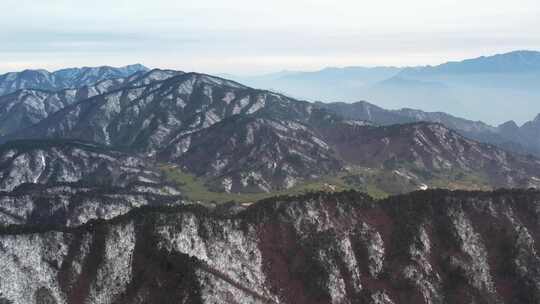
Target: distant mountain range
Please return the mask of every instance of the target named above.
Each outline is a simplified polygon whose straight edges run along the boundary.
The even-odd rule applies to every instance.
[[[258,88],[267,88],[299,98],[303,98],[314,101],[333,102],[351,102],[361,100],[369,100],[385,108],[396,109],[405,107],[422,109],[426,111],[441,111],[475,120],[480,120],[496,125],[511,119],[521,122],[527,121],[532,113],[540,113],[540,64],[540,52],[532,51],[516,51],[509,53],[466,60],[459,62],[450,62],[436,66],[428,66],[404,68],[381,67],[377,68],[349,67],[345,68],[329,68],[315,72],[291,72],[252,77],[232,77],[234,79]],[[484,109],[489,104],[490,112]]]
[[[362,99],[362,92],[367,90],[378,83],[386,80],[398,74],[403,69],[395,67],[376,67],[372,68],[362,67],[357,67],[335,68],[331,67],[322,70],[313,72],[287,71],[251,77],[247,76],[243,77],[227,74],[221,76],[232,79],[253,87],[268,89],[295,97],[301,99],[305,99],[313,101],[348,101]]]
[[[327,109],[337,114],[350,119],[369,121],[375,124],[382,125],[387,125],[400,124],[425,121],[426,122],[440,123],[466,137],[474,139],[482,142],[490,143],[520,154],[527,154],[540,155],[540,115],[533,120],[527,122],[520,127],[512,120],[498,126],[492,126],[480,121],[474,121],[461,118],[442,112],[427,112],[420,110],[405,108],[397,110],[388,110],[364,101],[352,103],[316,103],[319,107]]]

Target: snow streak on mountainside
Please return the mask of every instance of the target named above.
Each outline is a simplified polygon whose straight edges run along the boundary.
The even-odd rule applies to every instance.
[[[144,72],[140,71],[122,78],[107,79],[101,80],[95,83],[75,88],[56,90],[30,89],[22,89],[10,94],[0,96],[0,135],[5,135],[22,130],[35,124],[46,118],[52,114],[78,101],[86,99],[125,87],[146,85],[154,81],[162,80],[175,75],[183,73],[181,72],[166,70],[153,70],[148,72]],[[106,74],[104,76],[114,76]]]
[[[526,123],[520,127],[513,121],[509,121],[496,127],[487,124],[480,121],[473,121],[453,116],[443,112],[427,112],[419,110],[406,108],[398,110],[388,110],[364,101],[352,103],[316,103],[318,107],[324,108],[349,119],[369,121],[378,125],[389,125],[423,121],[428,122],[440,123],[451,129],[455,130],[464,136],[483,142],[496,145],[519,154],[527,154],[540,155],[540,136],[538,130],[538,123],[540,119],[536,119]]]
[[[540,259],[536,250],[539,240],[540,193],[528,191],[477,193],[427,191],[376,202],[359,193],[318,194],[288,199],[275,199],[262,202],[236,214],[225,215],[198,207],[164,208],[139,210],[109,221],[99,221],[77,228],[52,230],[44,226],[2,228],[0,235],[0,300],[6,303],[20,304],[67,303],[272,303],[310,304],[351,303],[395,304],[418,303],[538,303],[540,299]]]
[[[399,138],[378,127],[373,127],[359,120],[384,121],[390,123],[400,123],[425,117],[455,126],[472,133],[490,130],[489,126],[464,120],[440,113],[429,113],[409,111],[390,112],[365,103],[357,104],[347,115],[355,120],[341,118],[350,105],[323,105],[300,101],[268,91],[252,89],[232,81],[197,73],[174,73],[170,71],[153,70],[134,79],[125,80],[125,85],[109,92],[73,103],[26,129],[4,138],[9,139],[58,138],[87,141],[147,154],[159,162],[175,164],[181,169],[203,178],[207,186],[215,190],[229,192],[269,192],[289,189],[303,182],[341,174],[351,165],[359,165],[387,169],[384,165],[392,161],[400,166],[394,170],[413,168],[447,176],[460,171],[462,175],[480,175],[489,187],[535,187],[540,174],[537,160],[533,158],[515,157],[497,148],[470,141],[440,125],[428,125],[419,132],[412,132],[409,126],[395,126]],[[422,188],[429,184],[426,180],[419,181],[415,176],[416,183]],[[340,140],[345,133],[350,136],[346,145]],[[381,131],[368,132],[373,129]]]
[[[27,70],[20,72],[7,73],[0,76],[0,95],[4,95],[22,89],[34,89],[54,91],[72,88],[77,88],[85,86],[90,86],[101,81],[106,80],[129,77],[134,74],[148,71],[148,68],[138,64],[120,68],[116,68],[107,66],[98,67],[70,68],[57,71],[51,73],[45,70]]]

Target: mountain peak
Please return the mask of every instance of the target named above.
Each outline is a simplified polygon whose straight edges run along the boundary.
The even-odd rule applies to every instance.
[[[143,70],[149,70],[149,68],[139,63],[137,63],[133,64],[124,66],[124,68],[130,69]]]
[[[514,130],[519,129],[519,127],[515,121],[513,120],[511,120],[499,125],[498,128],[502,130]]]

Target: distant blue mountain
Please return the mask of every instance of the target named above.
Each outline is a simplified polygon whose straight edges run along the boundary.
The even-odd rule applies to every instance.
[[[314,72],[291,72],[252,77],[234,78],[242,82],[255,87],[275,90],[299,98],[327,102],[352,102],[360,100],[368,100],[386,108],[396,109],[405,107],[420,108],[427,111],[441,111],[474,120],[482,120],[495,125],[512,119],[522,123],[530,119],[531,113],[540,113],[540,51],[516,51],[508,53],[465,60],[458,62],[449,62],[439,65],[402,68],[387,67],[369,68],[361,67],[329,68]]]
[[[540,72],[540,52],[534,51],[515,51],[513,52],[486,57],[484,56],[472,59],[469,59],[457,62],[450,62],[435,66],[418,67],[408,68],[404,69],[400,74],[402,76],[421,76],[436,74],[467,74],[490,73],[517,73]]]
[[[390,67],[347,67],[343,68],[329,67],[321,70],[310,72],[286,71],[258,76],[242,77],[228,75],[228,77],[250,86],[258,88],[269,89],[287,94],[293,97],[315,101],[346,101],[358,98],[361,92],[381,81],[388,79],[398,74],[402,68]]]

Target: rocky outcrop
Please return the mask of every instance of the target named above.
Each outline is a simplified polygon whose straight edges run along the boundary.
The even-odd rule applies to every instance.
[[[426,191],[376,202],[360,193],[316,194],[292,198],[277,198],[260,202],[242,211],[226,215],[195,206],[139,209],[109,221],[92,222],[81,227],[48,229],[41,227],[13,226],[2,229],[0,237],[0,298],[11,303],[164,303],[175,301],[185,303],[517,303],[537,303],[540,299],[540,261],[536,249],[539,238],[540,193],[529,191],[504,191],[485,193]]]

